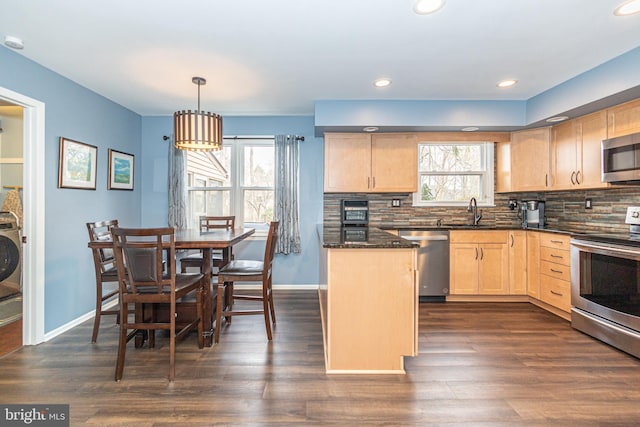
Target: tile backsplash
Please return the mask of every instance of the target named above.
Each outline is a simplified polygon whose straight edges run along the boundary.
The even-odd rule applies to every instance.
[[[624,223],[627,206],[640,206],[640,186],[626,186],[620,188],[601,190],[586,190],[551,192],[495,194],[495,207],[480,207],[483,214],[481,224],[520,227],[520,221],[517,217],[517,210],[509,210],[508,199],[546,201],[546,212],[547,228],[578,232],[628,232],[628,226]],[[469,224],[473,219],[465,207],[446,207],[432,208],[412,206],[412,194],[400,193],[371,194],[365,193],[324,193],[324,222],[340,223],[340,203],[342,199],[369,199],[370,217],[370,224],[374,226],[380,225],[389,226],[397,225],[408,226],[436,226],[438,220],[451,224]],[[391,207],[392,199],[401,199],[400,207]],[[592,199],[592,209],[585,209],[586,198]]]

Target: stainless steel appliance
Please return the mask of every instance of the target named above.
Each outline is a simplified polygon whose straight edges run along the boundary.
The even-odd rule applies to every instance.
[[[640,133],[635,133],[602,141],[602,182],[628,183],[638,183],[640,180]]]
[[[449,230],[428,230],[400,229],[398,235],[403,238],[409,240],[419,242],[418,255],[419,287],[420,301],[444,301],[449,292]]]
[[[520,201],[519,217],[522,223],[522,228],[545,228],[545,202],[536,200]]]
[[[369,215],[368,200],[341,200],[341,224],[344,226],[368,226]]]
[[[571,319],[573,327],[637,357],[640,357],[640,207],[629,207],[627,214],[627,223],[631,224],[630,233],[621,235],[611,234],[595,235],[589,234],[572,236],[571,245],[571,292],[572,308]]]

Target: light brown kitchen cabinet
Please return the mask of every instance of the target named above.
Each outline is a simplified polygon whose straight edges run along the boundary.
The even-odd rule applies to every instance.
[[[557,125],[553,127],[552,156],[552,167],[553,175],[552,190],[583,189],[605,188],[610,185],[601,181],[601,141],[606,138],[606,114],[603,110]]]
[[[527,294],[534,298],[539,299],[540,293],[540,233],[536,231],[527,231]]]
[[[510,152],[510,164],[511,168],[510,173],[511,180],[510,187],[510,191],[540,191],[549,190],[551,185],[549,176],[550,166],[550,143],[551,127],[538,128],[515,132],[511,133]]]
[[[527,295],[527,274],[528,270],[527,265],[527,234],[525,230],[512,230],[508,232],[509,258],[509,295]]]
[[[509,251],[507,243],[507,231],[466,231],[450,231],[450,294],[455,295],[509,295],[509,263],[508,259]]]
[[[633,133],[640,132],[640,99],[635,100],[607,109],[607,138],[611,138],[625,135]]]
[[[326,133],[324,140],[324,192],[417,192],[417,140],[415,134],[377,134],[339,133]]]
[[[566,235],[561,235],[549,233],[541,233],[540,240],[540,300],[569,314],[571,309],[570,288],[570,237]]]
[[[497,142],[495,145],[496,180],[496,191],[498,193],[511,191],[511,163],[510,142]]]

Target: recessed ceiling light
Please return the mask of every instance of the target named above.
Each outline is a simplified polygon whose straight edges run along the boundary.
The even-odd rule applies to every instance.
[[[551,123],[560,122],[568,119],[568,116],[556,116],[549,118],[545,121]]]
[[[368,126],[363,128],[363,131],[368,132],[374,132],[379,130],[379,128],[374,126]]]
[[[415,0],[413,9],[416,14],[425,15],[433,13],[441,9],[444,5],[444,0]]]
[[[497,87],[504,88],[510,87],[516,84],[517,82],[517,80],[513,79],[507,79],[501,81],[496,84]]]
[[[623,3],[616,8],[613,13],[617,16],[626,16],[635,14],[640,12],[640,0],[630,0]]]
[[[5,38],[4,44],[8,47],[13,49],[20,50],[24,48],[24,45],[23,40],[17,37],[8,35]]]
[[[471,126],[470,127],[466,127],[461,129],[461,131],[467,132],[471,132],[479,130],[479,127]]]
[[[374,86],[377,87],[386,87],[390,85],[392,81],[388,78],[381,78],[374,81]]]

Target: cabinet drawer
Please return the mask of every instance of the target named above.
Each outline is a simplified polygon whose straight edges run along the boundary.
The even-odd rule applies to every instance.
[[[570,251],[555,248],[545,247],[540,247],[540,254],[541,260],[563,265],[570,266]]]
[[[540,240],[540,245],[544,247],[557,248],[559,249],[570,250],[570,236],[548,233],[541,233]]]
[[[570,286],[570,282],[562,280],[558,280],[542,274],[541,278],[540,289],[540,299],[545,302],[566,312],[571,312]]]
[[[508,231],[502,231],[489,230],[483,231],[467,230],[461,231],[450,231],[450,243],[492,243],[507,244],[508,240]]]
[[[570,282],[571,276],[570,271],[570,267],[566,265],[559,264],[553,263],[546,261],[541,261],[540,266],[540,273],[554,278],[564,280]]]

